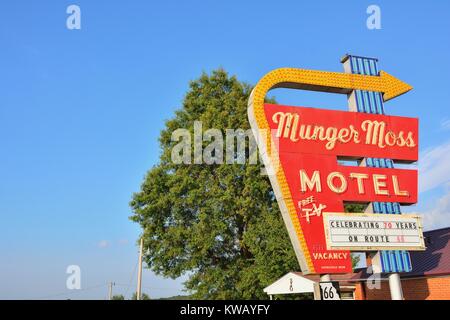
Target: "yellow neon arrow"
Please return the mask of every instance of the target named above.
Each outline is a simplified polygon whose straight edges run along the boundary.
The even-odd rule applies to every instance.
[[[260,80],[251,93],[248,104],[248,116],[253,132],[257,139],[259,149],[266,167],[275,174],[269,176],[280,206],[281,213],[286,224],[297,257],[303,272],[314,274],[315,270],[310,253],[297,216],[295,205],[290,193],[285,174],[283,169],[276,170],[279,159],[278,152],[272,140],[269,127],[264,110],[264,102],[267,92],[274,88],[289,88],[347,94],[354,90],[374,91],[383,93],[383,100],[387,101],[411,90],[412,87],[385,72],[381,71],[380,76],[372,76],[333,72],[329,72],[289,68],[281,68],[268,73]]]
[[[321,71],[290,68],[281,68],[272,71],[265,75],[259,82],[257,86],[265,87],[265,85],[272,84],[268,90],[279,87],[328,92],[339,93],[348,93],[354,90],[374,91],[383,93],[384,102],[412,90],[411,86],[383,71],[380,72],[380,76],[372,76],[346,73]]]

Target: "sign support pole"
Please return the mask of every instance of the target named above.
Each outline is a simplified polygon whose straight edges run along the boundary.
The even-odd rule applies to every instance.
[[[383,110],[382,101],[380,106],[381,110],[376,110],[376,101],[372,101],[370,98],[370,95],[368,91],[362,92],[366,99],[362,99],[361,103],[362,105],[358,106],[358,103],[355,89],[348,96],[349,110],[355,112],[365,112],[383,114]],[[366,63],[362,62],[356,66],[358,70],[355,72],[352,67],[352,56],[346,55],[341,61],[343,64],[345,73],[370,74],[371,69],[377,69],[376,65],[372,65],[366,61]],[[398,273],[389,273],[389,283],[391,295],[391,300],[403,300],[403,294],[401,285],[400,274]],[[367,212],[373,212],[373,203],[370,203],[366,211]],[[362,165],[366,164],[365,158]],[[362,58],[360,62],[365,58]]]
[[[392,301],[393,300],[403,300],[403,295],[400,277],[399,273],[393,273],[389,274],[389,284],[391,296]]]
[[[321,296],[320,287],[319,283],[314,283],[314,290],[313,294],[314,296],[314,300],[321,300]]]
[[[330,274],[324,274],[320,275],[320,281],[323,282],[327,282],[331,281],[331,277]]]
[[[322,274],[321,273],[319,282],[329,282],[331,281],[331,277],[330,274]],[[319,284],[317,284],[317,288],[318,294],[315,294],[315,300],[321,300],[320,288]],[[316,297],[317,296],[319,297]]]

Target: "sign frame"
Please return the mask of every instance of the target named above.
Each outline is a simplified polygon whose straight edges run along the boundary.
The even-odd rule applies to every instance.
[[[403,214],[399,215],[389,214],[356,213],[329,212],[324,212],[323,215],[324,227],[327,249],[330,250],[345,250],[357,252],[362,251],[396,250],[419,251],[424,251],[426,248],[423,233],[422,217],[420,215],[412,214]],[[331,233],[329,227],[328,218],[332,216],[336,217],[355,218],[372,218],[376,220],[386,220],[399,221],[409,219],[415,219],[418,227],[418,230],[420,246],[384,246],[380,245],[366,246],[363,245],[359,246],[331,246]]]

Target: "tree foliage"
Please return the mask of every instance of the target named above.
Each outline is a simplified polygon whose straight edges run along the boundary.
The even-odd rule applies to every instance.
[[[346,203],[344,206],[344,212],[351,213],[363,213],[365,210],[367,206],[366,204],[352,203]]]
[[[144,231],[144,241],[147,252],[144,258],[148,266],[156,273],[167,277],[176,278],[184,274],[190,276],[184,286],[193,294],[193,298],[212,299],[252,299],[267,298],[262,289],[286,273],[299,268],[283,222],[268,177],[261,175],[261,165],[237,164],[202,165],[196,164],[174,164],[171,160],[171,151],[176,142],[171,141],[171,133],[178,128],[186,128],[193,134],[193,121],[202,121],[203,129],[218,128],[225,134],[225,129],[250,128],[247,118],[247,103],[251,87],[230,76],[223,70],[217,70],[190,83],[190,88],[184,99],[182,107],[166,125],[160,136],[161,155],[160,160],[146,175],[140,191],[134,194],[131,203],[134,214],[131,219],[141,225]]]
[[[348,213],[363,213],[365,210],[367,206],[366,204],[354,203],[346,203],[344,206],[344,211]],[[359,263],[361,259],[361,256],[357,254],[353,253],[351,256],[352,262],[352,267],[355,268]]]
[[[150,296],[149,295],[145,293],[141,293],[141,299],[139,300],[151,300]],[[134,292],[131,298],[131,300],[137,300],[137,294],[138,293]]]

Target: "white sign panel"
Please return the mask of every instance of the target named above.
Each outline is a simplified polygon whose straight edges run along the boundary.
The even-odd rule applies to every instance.
[[[321,297],[322,300],[341,300],[340,297],[340,292],[339,283],[337,282],[333,282],[329,281],[331,282],[320,282],[319,285],[320,285]]]
[[[328,250],[372,251],[385,250],[398,250],[421,251],[425,249],[421,220],[420,216],[414,215],[386,214],[338,213],[323,213],[324,225]]]

